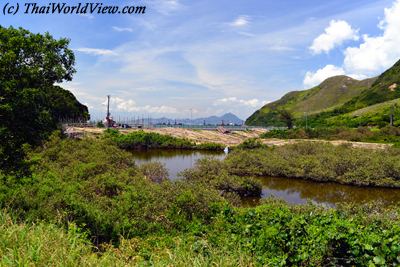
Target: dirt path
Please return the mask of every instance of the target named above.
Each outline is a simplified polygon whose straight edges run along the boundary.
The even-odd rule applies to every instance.
[[[263,139],[264,144],[272,146],[272,145],[279,146],[290,144],[293,144],[301,142],[317,142],[330,143],[335,146],[347,144],[348,145],[355,148],[376,149],[384,149],[392,146],[392,144],[371,143],[361,142],[356,142],[341,140],[330,140],[308,139],[276,139],[273,138],[269,139]]]
[[[152,132],[161,134],[165,134],[180,138],[187,138],[199,144],[208,142],[217,143],[223,144],[227,146],[232,146],[237,145],[241,143],[245,140],[251,138],[256,138],[263,133],[267,131],[263,129],[254,129],[247,131],[233,131],[228,134],[224,134],[219,132],[215,130],[198,130],[178,128],[155,128],[153,129],[142,129],[146,132]],[[101,128],[82,128],[74,127],[73,131],[82,133],[87,134],[99,135],[105,130]],[[122,133],[128,133],[138,131],[138,129],[120,129],[119,131]]]
[[[246,131],[232,131],[231,133],[225,134],[219,132],[215,130],[198,130],[178,128],[155,128],[153,129],[142,129],[146,132],[152,132],[161,134],[165,134],[180,138],[187,138],[199,144],[209,142],[222,144],[228,146],[235,146],[250,138],[257,138],[262,133],[266,132],[266,130],[258,128]],[[340,140],[331,141],[321,140],[299,139],[275,139],[263,139],[264,144],[272,146],[279,146],[301,142],[323,142],[330,143],[334,145],[338,145],[347,144],[355,148],[378,149],[384,149],[391,146],[390,144],[355,142]],[[73,131],[87,135],[99,135],[105,130],[102,128],[83,128],[73,127]],[[128,133],[138,131],[138,129],[120,129],[120,133]]]

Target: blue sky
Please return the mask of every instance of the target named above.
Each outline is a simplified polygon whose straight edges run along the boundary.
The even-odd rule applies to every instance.
[[[345,74],[359,79],[377,75],[397,61],[400,57],[400,0],[382,0],[378,1],[360,0],[334,0],[330,1],[302,0],[293,1],[245,0],[222,0],[216,1],[168,0],[109,1],[103,4],[127,5],[147,5],[146,15],[31,15],[1,16],[1,26],[23,27],[35,32],[49,32],[56,37],[66,37],[71,39],[70,47],[75,50],[77,72],[73,81],[62,85],[74,93],[80,101],[88,105],[94,118],[100,118],[104,112],[104,101],[107,94],[112,94],[112,113],[126,116],[165,117],[176,118],[189,117],[192,108],[194,117],[199,117],[233,112],[243,119],[267,102],[278,99],[287,92],[312,87],[331,75]],[[45,5],[49,1],[37,1]],[[68,0],[72,4],[78,1]]]

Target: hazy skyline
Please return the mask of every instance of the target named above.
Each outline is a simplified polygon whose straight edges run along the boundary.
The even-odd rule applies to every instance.
[[[378,75],[400,58],[400,0],[362,1],[319,1],[313,0],[283,1],[227,1],[143,0],[139,1],[109,1],[104,4],[128,5],[147,5],[146,15],[23,15],[2,17],[1,26],[23,27],[35,32],[49,32],[56,37],[66,37],[71,39],[70,47],[75,51],[77,72],[73,81],[62,85],[73,92],[81,102],[87,104],[94,115],[103,113],[106,94],[112,95],[112,110],[126,114],[178,118],[188,117],[189,110],[193,108],[193,117],[203,117],[231,112],[244,119],[267,102],[276,100],[289,91],[310,88],[329,76],[345,74],[360,79]],[[68,3],[78,3],[74,0]]]

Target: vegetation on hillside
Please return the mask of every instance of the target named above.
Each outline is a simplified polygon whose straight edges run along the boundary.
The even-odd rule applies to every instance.
[[[0,168],[9,171],[23,171],[22,161],[24,154],[23,144],[38,145],[54,130],[58,127],[58,122],[62,119],[78,119],[85,120],[89,118],[87,107],[79,103],[71,93],[53,84],[71,80],[75,71],[74,66],[75,59],[72,51],[68,47],[69,41],[65,39],[56,40],[49,34],[34,34],[24,29],[4,28],[0,26],[0,147]]]
[[[307,124],[312,127],[343,126],[351,127],[366,126],[377,126],[382,127],[389,125],[391,114],[395,115],[393,125],[400,125],[400,111],[396,104],[397,104],[400,97],[400,60],[396,64],[382,74],[377,78],[358,81],[345,76],[338,76],[329,78],[320,85],[314,88],[308,90],[297,92],[292,92],[286,95],[279,100],[268,104],[256,112],[246,120],[246,124],[250,125],[273,126],[285,126],[283,120],[278,115],[280,110],[287,110],[295,115],[295,126],[304,126]]]
[[[369,87],[374,79],[369,79],[362,81],[358,81],[346,76],[336,76],[328,79],[322,83],[320,85],[308,90],[291,92],[282,97],[280,100],[267,104],[247,119],[246,124],[248,125],[271,126],[286,126],[285,120],[280,115],[283,109],[284,110],[293,114],[294,118],[303,118],[306,114],[310,115],[333,109],[345,103],[362,92]]]
[[[351,111],[366,107],[375,104],[384,102],[395,99],[400,98],[400,59],[395,65],[390,68],[378,77],[369,90],[366,90],[343,105],[342,109],[349,111]]]

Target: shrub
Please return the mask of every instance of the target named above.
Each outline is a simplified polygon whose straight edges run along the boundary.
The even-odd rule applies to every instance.
[[[257,138],[251,138],[247,139],[237,146],[237,148],[242,149],[254,149],[264,147],[264,146],[261,140]]]
[[[139,166],[139,171],[148,179],[153,182],[160,183],[167,180],[168,178],[168,171],[165,166],[162,163],[158,162],[149,162],[143,164]]]
[[[210,185],[220,191],[222,195],[228,195],[232,193],[236,194],[241,197],[257,196],[257,197],[261,196],[261,184],[256,180],[249,177],[242,177],[234,175],[230,175],[226,169],[224,163],[218,160],[205,158],[198,161],[194,167],[185,171],[181,174],[183,178],[188,181],[200,183],[205,186]]]
[[[0,186],[0,192],[1,206],[12,208],[15,213],[28,221],[44,220],[65,225],[72,221],[89,232],[90,237],[95,244],[111,241],[118,242],[121,235],[127,238],[176,229],[183,227],[180,209],[193,211],[188,217],[206,224],[205,219],[211,217],[213,203],[226,203],[217,190],[209,186],[204,187],[196,183],[188,184],[166,181],[160,184],[154,183],[152,179],[158,181],[165,177],[165,170],[154,165],[136,166],[129,153],[120,149],[108,140],[85,139],[81,140],[62,140],[55,136],[41,148],[31,152],[29,156],[29,161],[31,165],[32,176],[17,182],[6,176],[0,177],[4,181],[8,183],[7,188]],[[189,192],[196,202],[180,197]],[[149,175],[149,180],[144,174]]]
[[[325,143],[315,143],[306,142],[278,147],[258,149],[250,151],[236,150],[229,154],[225,161],[226,167],[230,174],[242,176],[279,176],[284,177],[309,179],[317,181],[330,181],[348,184],[396,187],[400,187],[399,166],[393,163],[400,160],[398,149],[394,148],[383,150],[357,149],[345,146],[335,146]]]
[[[219,144],[213,143],[196,144],[188,139],[174,137],[169,135],[164,135],[150,132],[146,132],[142,130],[133,132],[126,134],[120,134],[117,130],[113,129],[109,129],[105,131],[104,136],[107,139],[111,140],[118,145],[121,149],[150,149],[154,148],[171,149],[190,149],[213,150],[221,150],[225,147]]]

